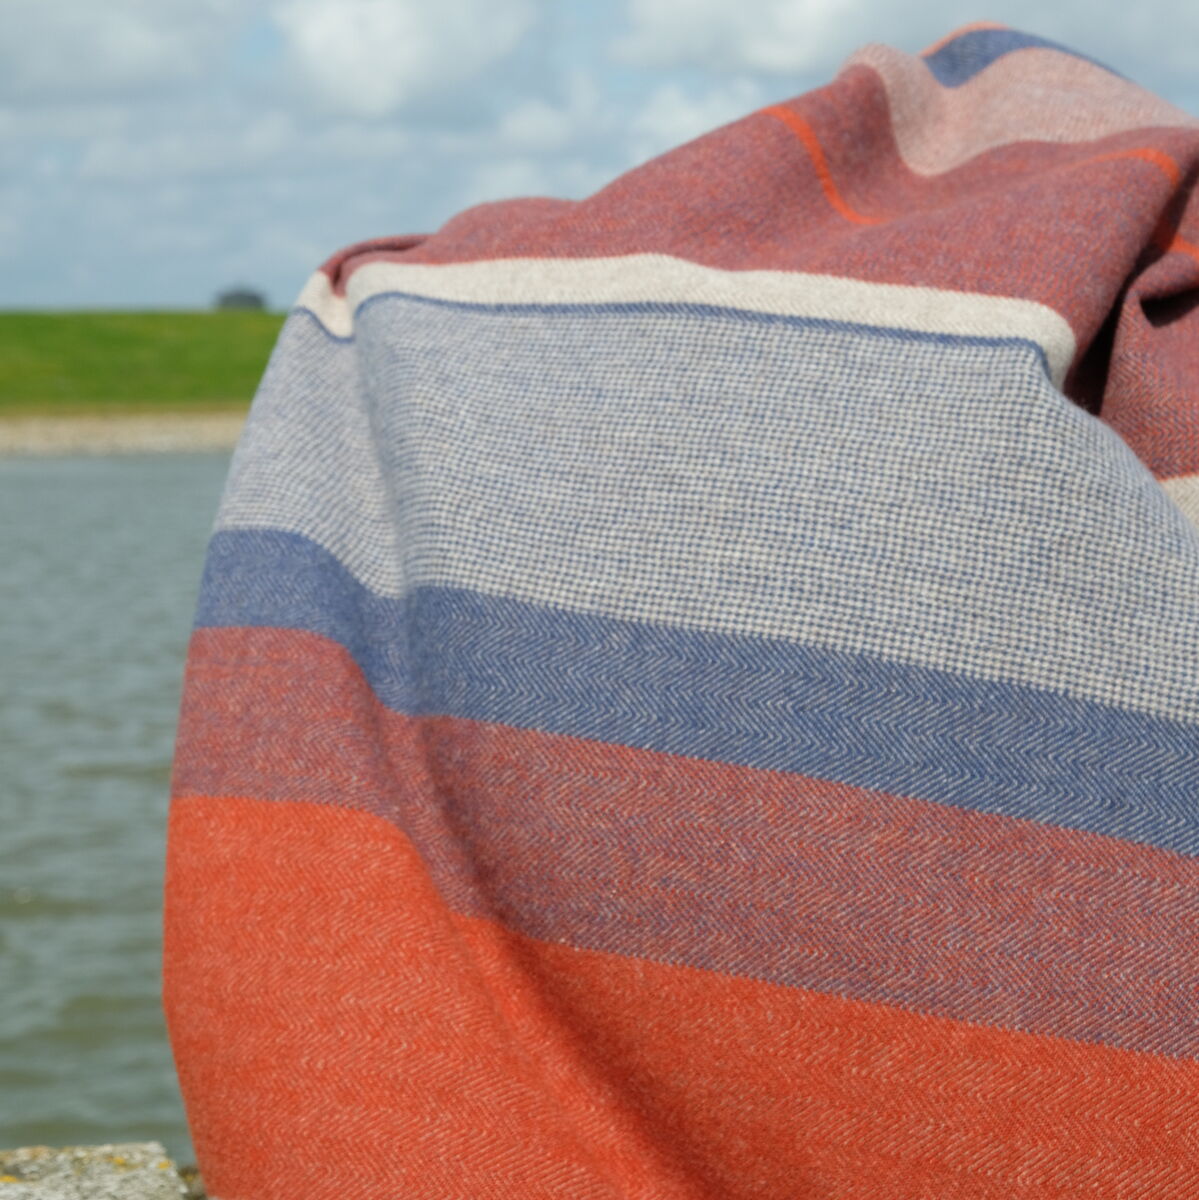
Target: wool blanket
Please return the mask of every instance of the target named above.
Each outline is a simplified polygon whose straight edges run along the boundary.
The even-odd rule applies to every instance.
[[[200,1169],[220,1200],[440,1198],[1023,1200],[1199,1196],[1199,122],[1103,66],[1034,36],[970,26],[917,57],[874,44],[853,55],[829,86],[767,107],[645,163],[580,202],[535,197],[471,207],[433,233],[350,246],[311,276],[283,328],[233,460],[207,559],[186,672],[168,834],[164,1003]]]

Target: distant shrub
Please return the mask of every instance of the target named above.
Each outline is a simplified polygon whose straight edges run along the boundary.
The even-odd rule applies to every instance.
[[[266,310],[266,297],[260,292],[245,287],[236,287],[221,292],[216,298],[214,306],[219,309],[258,310]]]

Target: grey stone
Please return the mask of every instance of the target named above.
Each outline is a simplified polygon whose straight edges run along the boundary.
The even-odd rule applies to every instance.
[[[0,1151],[0,1200],[180,1200],[188,1195],[188,1188],[162,1146],[155,1142],[54,1148],[42,1146]]]
[[[185,1185],[187,1200],[209,1200],[197,1167],[193,1165],[179,1165],[178,1170]]]

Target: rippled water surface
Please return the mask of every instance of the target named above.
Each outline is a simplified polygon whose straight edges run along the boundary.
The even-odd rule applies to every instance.
[[[168,781],[183,664],[204,552],[229,459],[222,454],[0,460],[0,973],[0,1147],[157,1139],[185,1162],[192,1157],[160,1007],[160,912]]]

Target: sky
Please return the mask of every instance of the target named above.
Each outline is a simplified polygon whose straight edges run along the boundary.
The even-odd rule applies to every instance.
[[[985,19],[1053,39],[1102,62],[1199,116],[1199,4],[1153,0],[1006,0],[984,9],[954,0],[902,4],[877,0],[102,0],[0,0],[0,308],[204,308],[227,286],[260,289],[275,310],[290,307],[309,273],[338,248],[369,237],[432,232],[464,207],[524,194],[582,198],[636,164],[719,125],[829,82],[852,51],[874,41],[915,54],[957,26]]]

